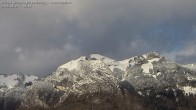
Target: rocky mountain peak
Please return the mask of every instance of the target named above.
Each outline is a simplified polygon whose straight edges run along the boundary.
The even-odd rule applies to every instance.
[[[155,52],[151,52],[143,55],[145,59],[146,58],[148,60],[150,60],[156,58],[161,58],[161,55],[159,53]]]
[[[75,110],[89,110],[93,109],[114,110],[125,110],[129,109],[138,110],[166,110],[182,108],[185,110],[191,109],[193,110],[196,105],[196,72],[189,68],[190,66],[181,65],[169,60],[155,52],[151,52],[143,55],[133,57],[119,61],[97,54],[92,54],[89,58],[84,56],[80,57],[79,59],[73,60],[58,67],[55,72],[44,79],[37,81],[30,86],[23,89],[16,87],[4,91],[0,91],[0,100],[0,109],[5,108],[5,102],[8,106],[10,104],[4,101],[8,99],[12,96],[15,102],[20,102],[20,104],[15,106],[18,110],[41,109],[49,109],[62,110],[66,109]],[[9,78],[15,79],[15,75]],[[187,100],[189,104],[187,107]]]

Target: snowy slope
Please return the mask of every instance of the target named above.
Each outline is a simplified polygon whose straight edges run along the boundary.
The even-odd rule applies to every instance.
[[[181,65],[184,67],[188,69],[190,69],[194,71],[196,71],[196,64],[188,64],[184,65]]]
[[[25,83],[29,83],[30,82],[34,83],[38,78],[38,77],[30,75],[31,76],[20,74],[14,74],[12,75],[0,74],[0,90],[2,91],[8,89],[10,89],[16,87],[21,87],[25,85]]]
[[[82,110],[100,109],[107,110],[114,109],[117,107],[121,107],[116,110],[133,109],[133,106],[140,110],[158,110],[162,107],[161,109],[166,110],[170,106],[171,109],[175,109],[183,107],[187,108],[186,110],[195,107],[196,95],[196,72],[189,68],[195,67],[191,65],[185,66],[171,61],[155,52],[151,52],[143,55],[136,56],[120,61],[115,60],[98,54],[93,54],[88,57],[83,56],[79,58],[66,63],[58,67],[56,71],[42,80],[37,81],[38,77],[34,76],[20,75],[8,75],[0,74],[0,98],[14,96],[22,102],[20,106],[28,108],[20,110],[28,110],[33,108],[31,107],[36,107],[44,109],[50,109],[60,110],[64,109],[73,110],[84,107]],[[33,82],[35,83],[24,89],[25,82]],[[146,109],[146,105],[150,105],[155,107],[154,109],[150,108]],[[3,88],[10,89],[5,92]],[[188,100],[189,106],[185,105]],[[143,102],[145,106],[141,109]],[[17,86],[23,86],[18,89]],[[89,107],[89,105],[93,105],[93,107]],[[1,96],[1,91],[4,92]],[[2,105],[0,99],[0,105]],[[109,107],[114,107],[114,108],[107,108]]]
[[[84,57],[84,56],[76,60],[73,60],[61,66],[57,69],[56,75],[58,75],[66,70],[71,71],[78,71],[78,73],[82,78],[84,73],[81,72],[83,71],[85,72],[87,68],[83,68],[84,66],[88,67],[93,68],[93,71],[98,70],[104,69],[109,73],[111,72],[115,77],[122,81],[127,81],[133,85],[138,90],[150,88],[165,88],[171,86],[175,88],[178,88],[184,91],[184,93],[189,93],[196,94],[195,92],[195,88],[191,88],[189,83],[187,82],[192,81],[196,78],[196,75],[194,71],[188,69],[181,65],[177,64],[174,62],[169,60],[155,52],[151,52],[140,56],[136,56],[131,58],[120,61],[115,60],[98,54],[92,54],[91,53],[90,58]],[[76,77],[77,80],[77,76],[73,76]],[[58,80],[57,76],[56,77]]]
[[[18,84],[19,83],[17,79],[19,77],[16,75],[9,75],[11,76],[0,75],[0,84],[3,85],[7,86],[8,88],[12,88]]]

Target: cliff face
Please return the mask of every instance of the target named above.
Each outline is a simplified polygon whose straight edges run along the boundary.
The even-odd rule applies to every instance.
[[[184,65],[177,64],[154,52],[128,59],[122,61],[118,61],[96,54],[91,55],[90,58],[84,57],[69,62],[59,67],[54,73],[42,80],[37,81],[31,85],[23,88],[19,87],[16,87],[0,92],[0,110],[46,110],[110,110],[196,110],[196,72],[188,67]]]

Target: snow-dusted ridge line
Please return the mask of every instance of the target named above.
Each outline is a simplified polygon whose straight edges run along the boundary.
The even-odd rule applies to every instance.
[[[123,105],[119,109],[124,108],[130,101],[130,109],[134,108],[133,105],[138,106],[137,102],[142,102],[147,101],[144,105],[144,109],[139,108],[137,109],[146,110],[152,110],[152,105],[150,105],[150,109],[146,109],[148,103],[157,101],[159,102],[154,104],[158,107],[156,110],[161,106],[165,105],[164,108],[168,108],[172,104],[171,108],[175,110],[174,106],[178,105],[180,106],[176,108],[187,106],[185,102],[190,102],[187,110],[192,106],[195,107],[196,89],[196,82],[192,79],[196,77],[195,72],[180,65],[174,62],[170,61],[156,53],[153,52],[119,61],[97,54],[93,54],[88,57],[83,56],[78,59],[69,62],[60,66],[54,73],[50,75],[45,78],[39,80],[34,83],[26,83],[25,86],[21,87],[16,86],[15,88],[5,90],[0,87],[0,97],[6,98],[8,96],[15,97],[21,101],[21,108],[26,107],[30,109],[32,106],[41,107],[49,109],[58,109],[60,105],[64,108],[69,107],[67,108],[72,108],[75,104],[80,105],[80,101],[83,108],[83,104],[87,105],[91,105],[95,106],[96,102],[98,105],[97,106],[103,105],[105,108],[105,103],[111,102],[111,105],[115,107],[114,109],[120,105]],[[20,75],[16,76],[6,75],[0,74],[1,78],[5,78],[9,77],[13,81],[17,81],[14,84],[22,81],[23,83],[31,81],[38,77],[32,76]],[[71,103],[64,104],[70,101]],[[3,100],[3,104],[0,105],[5,105]],[[53,104],[50,102],[56,102]],[[183,104],[182,106],[179,104]]]
[[[101,55],[97,54],[91,54],[90,57],[91,59],[95,59],[100,60],[104,63],[109,66],[109,67],[112,72],[114,68],[117,68],[123,70],[121,71],[126,71],[126,69],[129,65],[128,60],[118,61],[115,60]]]
[[[97,79],[101,80],[102,76],[97,75],[99,71],[103,72],[104,76],[104,77],[108,77],[113,76],[111,77],[120,78],[117,80],[122,81],[136,81],[132,83],[135,84],[134,87],[139,89],[144,87],[145,86],[153,87],[158,86],[155,84],[158,84],[162,86],[167,86],[166,83],[172,85],[169,80],[174,80],[178,81],[175,79],[181,80],[180,77],[182,77],[187,80],[190,81],[194,80],[195,76],[193,75],[189,75],[186,71],[186,69],[182,68],[183,66],[177,64],[167,60],[167,59],[157,53],[153,52],[138,56],[136,56],[131,58],[119,61],[110,58],[97,54],[92,54],[88,57],[83,56],[78,59],[74,60],[73,60],[58,67],[57,71],[52,75],[47,77],[46,80],[48,79],[53,80],[60,82],[66,78],[80,85],[82,85],[86,83],[94,82],[93,79],[86,77],[93,77]],[[20,82],[16,79],[22,79],[22,76],[18,75],[8,75],[8,76],[0,74],[0,86],[4,85],[8,88],[12,88],[16,86]],[[36,81],[39,78],[35,76],[30,76],[24,75],[23,78],[23,84]],[[180,89],[185,91],[185,93],[189,93],[188,92],[196,94],[195,92],[195,88],[194,87],[190,88],[184,85],[188,85],[189,84],[184,84]],[[185,74],[183,76],[180,72],[176,74],[180,76],[169,76],[170,73],[175,74],[175,70],[177,72],[177,70],[178,66],[180,67]],[[172,71],[168,72],[164,72],[169,69]],[[84,80],[80,80],[80,76],[82,79]],[[144,85],[147,83],[149,83],[148,85]],[[163,78],[166,76],[167,79]],[[163,71],[160,70],[162,69]],[[144,79],[146,78],[147,80]],[[152,82],[147,82],[150,81]],[[174,81],[173,84],[175,83]]]
[[[58,68],[58,69],[62,69],[65,68],[69,70],[70,71],[71,71],[78,68],[78,61],[81,61],[86,59],[86,57],[84,56],[80,57],[79,59],[70,61],[70,62],[64,64],[59,67]]]
[[[196,71],[196,64],[188,64],[184,65],[180,65],[186,68],[191,70]]]
[[[100,61],[109,66],[109,67],[112,72],[114,68],[118,68],[122,70],[122,71],[126,71],[126,69],[129,65],[128,60],[129,59],[121,61],[117,61],[107,57],[97,54],[91,54],[90,56],[90,60],[99,62]],[[88,60],[88,58],[84,56],[80,57],[79,59],[73,60],[58,67],[58,69],[65,69],[65,68],[69,70],[70,71],[75,70],[73,69],[78,69],[79,67],[79,62],[84,60]]]
[[[59,72],[58,71],[64,71],[62,70],[66,69],[70,71],[75,70],[80,71],[81,69],[82,62],[88,62],[91,68],[93,68],[93,71],[99,70],[101,67],[102,66],[103,68],[101,69],[105,69],[109,68],[109,69],[112,73],[116,72],[114,70],[115,68],[120,70],[124,73],[121,80],[122,81],[129,79],[130,77],[134,79],[141,79],[138,72],[138,75],[132,77],[131,74],[132,73],[126,73],[128,72],[127,69],[128,67],[137,66],[141,68],[142,69],[142,73],[141,74],[147,77],[152,78],[152,80],[160,81],[160,78],[164,78],[165,73],[161,71],[156,71],[154,70],[154,66],[157,64],[163,64],[162,67],[163,65],[169,63],[172,67],[172,63],[174,66],[171,68],[176,69],[175,66],[181,66],[179,63],[179,65],[174,62],[169,60],[155,52],[150,52],[152,53],[149,53],[139,56],[132,57],[124,60],[118,61],[98,54],[91,54],[89,58],[84,56],[80,57],[79,59],[73,60],[63,65],[58,68],[56,73],[61,73]],[[195,88],[193,86],[192,88],[185,86],[178,88],[186,92],[187,93],[196,94],[195,92]],[[193,77],[189,75],[185,76],[182,77],[184,77],[188,80],[194,80],[194,77]],[[164,83],[168,81],[166,80],[161,79],[161,81]],[[163,68],[170,68],[170,66],[166,67]],[[106,65],[107,66],[102,65],[102,63]],[[173,79],[171,80],[175,80],[174,76]],[[190,66],[193,67],[193,65]],[[173,70],[176,71],[178,70]]]
[[[33,83],[37,81],[38,79],[38,77],[36,76],[30,75],[16,74],[8,75],[4,74],[0,74],[0,87],[1,91],[4,89],[9,89],[13,88],[17,86],[21,86],[22,85],[18,85],[22,83],[24,87],[25,83],[33,82],[31,83]]]
[[[126,71],[126,68],[131,65],[135,65],[136,61],[133,60],[137,57],[137,56],[127,59],[120,61],[119,61],[106,57],[99,54],[91,54],[90,57],[91,60],[97,60],[101,61],[107,65],[108,65],[111,71],[113,71],[115,67],[116,68],[117,68],[123,71]],[[70,71],[76,69],[78,69],[78,62],[84,60],[88,60],[88,58],[84,56],[83,56],[76,60],[73,60],[67,63],[60,66],[59,68],[64,69],[66,68],[67,69]],[[153,67],[152,63],[155,62],[159,61],[161,59],[159,58],[148,59],[146,58],[148,58],[148,54],[144,54],[143,57],[143,58],[148,60],[146,61],[148,61],[148,62],[142,65],[142,68],[145,73],[149,73],[149,70],[153,68]],[[157,53],[155,52],[151,52],[154,54],[160,57],[161,56]]]
[[[7,77],[3,76],[5,75],[0,75],[0,84],[5,85],[9,88],[13,88],[15,86],[19,83],[17,80],[18,76],[16,75],[5,76]]]

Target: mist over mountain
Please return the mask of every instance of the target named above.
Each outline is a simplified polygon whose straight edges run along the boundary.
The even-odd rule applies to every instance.
[[[8,75],[4,74],[0,74],[0,110],[66,110],[136,110],[196,110],[196,73],[194,64],[188,64],[186,65],[178,64],[155,52],[151,52],[143,55],[136,56],[123,60],[119,61],[97,54],[91,54],[90,57],[83,56],[75,60],[72,60],[58,67],[56,71],[44,78],[39,78],[35,76],[29,76],[21,74]]]

